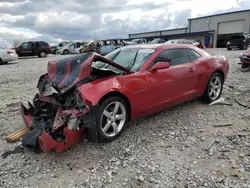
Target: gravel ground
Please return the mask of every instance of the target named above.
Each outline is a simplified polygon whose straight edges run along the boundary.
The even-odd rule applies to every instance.
[[[206,49],[210,54],[223,54],[230,60],[230,71],[228,79],[224,86],[223,96],[230,105],[219,105],[209,106],[198,100],[193,101],[133,122],[116,141],[106,144],[84,142],[69,150],[62,153],[42,153],[38,154],[28,151],[22,154],[13,154],[4,159],[0,157],[0,187],[79,187],[91,187],[95,188],[108,187],[112,188],[119,187],[149,187],[182,188],[186,187],[195,188],[199,187],[222,188],[226,187],[245,188],[250,187],[250,129],[249,125],[250,117],[250,110],[237,104],[234,99],[235,97],[244,104],[250,103],[248,90],[250,85],[249,72],[242,72],[238,63],[238,56],[242,51],[237,50],[229,51],[222,49]],[[47,61],[61,57],[59,56],[51,56],[44,59],[34,58],[20,59],[15,62],[0,67],[0,137],[0,153],[12,148],[18,144],[5,143],[4,136],[24,126],[20,116],[18,102],[32,99],[36,91],[36,86],[39,76],[46,71]],[[231,126],[223,127],[214,127],[219,124],[231,124]],[[237,96],[244,91],[245,95]]]

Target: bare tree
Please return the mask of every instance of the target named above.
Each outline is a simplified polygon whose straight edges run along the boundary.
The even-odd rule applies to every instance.
[[[16,39],[14,39],[13,44],[14,49],[15,48],[21,43],[20,40]]]

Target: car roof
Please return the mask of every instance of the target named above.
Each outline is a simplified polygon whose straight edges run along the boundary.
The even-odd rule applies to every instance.
[[[148,43],[146,44],[142,44],[132,45],[128,45],[120,48],[127,49],[139,48],[144,49],[164,49],[179,48],[191,48],[193,47],[187,44],[166,44],[162,43],[158,44],[152,44]]]

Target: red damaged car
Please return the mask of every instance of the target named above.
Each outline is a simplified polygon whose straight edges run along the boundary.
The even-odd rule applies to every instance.
[[[197,47],[186,45],[143,44],[145,45],[132,45],[119,48],[104,57],[94,53],[87,53],[64,59],[48,62],[48,72],[41,76],[37,86],[39,93],[35,95],[33,104],[28,103],[29,107],[27,108],[22,104],[21,108],[22,116],[26,125],[30,130],[22,139],[23,145],[27,147],[38,148],[46,153],[52,149],[58,152],[62,151],[78,143],[83,136],[91,141],[107,142],[113,140],[120,135],[126,126],[127,122],[135,119],[193,99],[201,97],[207,102],[211,102],[219,98],[223,89],[223,85],[227,77],[229,69],[229,64],[225,56],[212,56]]]
[[[238,64],[241,64],[242,68],[246,68],[250,67],[250,48],[249,48],[239,56],[240,60],[240,63]]]

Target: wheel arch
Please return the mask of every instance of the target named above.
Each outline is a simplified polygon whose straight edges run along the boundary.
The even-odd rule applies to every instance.
[[[225,76],[223,71],[219,69],[217,70],[211,74],[211,77],[214,73],[218,73],[222,76],[223,80],[224,83],[225,79]]]
[[[112,91],[106,94],[99,100],[98,105],[98,106],[106,99],[110,97],[119,97],[123,99],[127,103],[129,111],[129,122],[131,118],[131,104],[127,96],[118,91]]]

